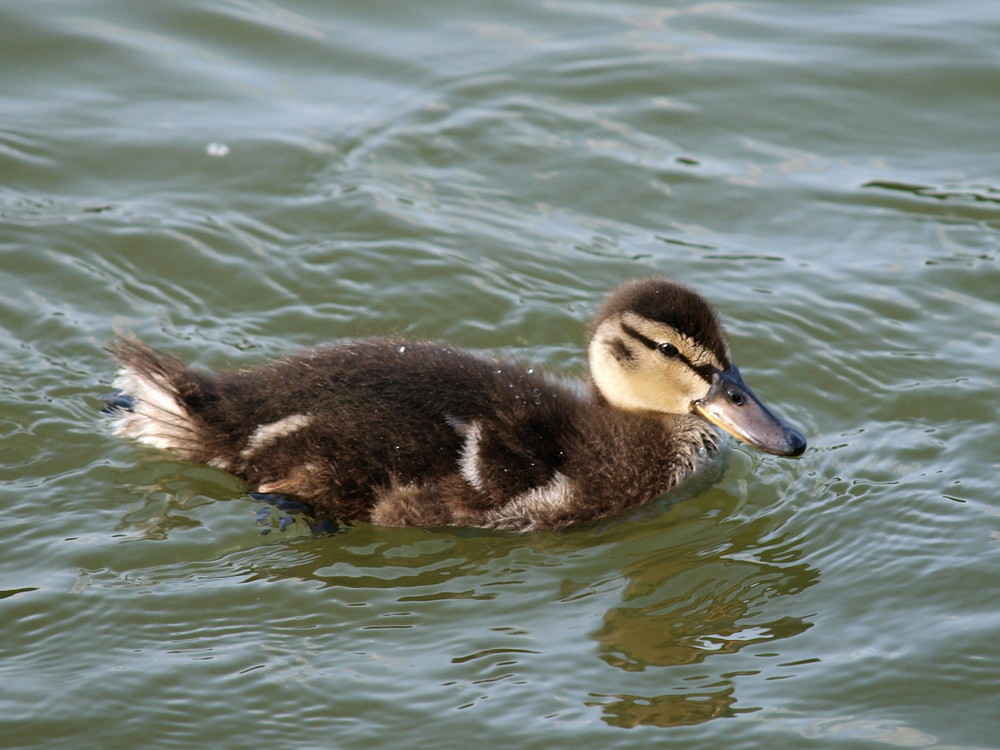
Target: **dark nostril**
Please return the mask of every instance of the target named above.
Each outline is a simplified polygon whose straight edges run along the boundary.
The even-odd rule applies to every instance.
[[[742,406],[745,402],[744,396],[737,392],[730,392],[726,395],[728,395],[730,401],[736,406]]]

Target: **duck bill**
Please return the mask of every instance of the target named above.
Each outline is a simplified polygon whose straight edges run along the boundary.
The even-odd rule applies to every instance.
[[[707,396],[692,403],[692,411],[744,442],[762,451],[781,456],[800,456],[806,449],[806,440],[796,429],[770,411],[744,383],[738,369],[734,365],[727,370],[714,372],[711,388]]]

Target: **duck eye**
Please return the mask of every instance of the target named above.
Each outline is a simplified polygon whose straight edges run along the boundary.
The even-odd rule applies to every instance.
[[[667,357],[675,357],[680,353],[676,346],[667,342],[658,344],[657,348],[660,353]]]

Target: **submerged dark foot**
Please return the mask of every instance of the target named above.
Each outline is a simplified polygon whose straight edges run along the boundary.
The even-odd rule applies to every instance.
[[[303,512],[312,514],[312,507],[304,502],[291,498],[279,493],[248,492],[248,496],[257,501],[274,506],[278,509],[289,512]]]
[[[310,518],[306,517],[305,520],[310,529],[311,533],[315,536],[322,536],[340,533],[347,533],[348,527],[340,524],[335,520],[328,518]]]
[[[102,397],[104,401],[104,405],[101,410],[102,413],[109,414],[116,414],[123,411],[132,412],[135,405],[135,399],[121,391],[106,394]]]
[[[282,533],[296,520],[294,514],[301,514],[313,535],[324,535],[338,533],[346,531],[346,527],[342,527],[334,520],[317,516],[311,506],[301,501],[290,498],[278,493],[271,493],[249,492],[248,496],[267,505],[258,510],[256,514],[257,524],[263,527],[260,534],[268,534],[271,530],[272,507],[284,512],[278,519],[278,528]]]

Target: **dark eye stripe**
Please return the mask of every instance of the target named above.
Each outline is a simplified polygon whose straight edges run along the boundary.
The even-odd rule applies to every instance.
[[[677,354],[674,358],[682,361],[705,381],[710,383],[716,368],[711,365],[695,365],[679,350]],[[637,330],[625,323],[621,323],[621,327],[623,332],[641,343],[649,349],[654,350],[658,349],[659,344],[655,341],[647,337]]]
[[[635,358],[633,351],[628,347],[622,339],[615,338],[609,345],[609,349],[614,357],[620,362],[624,364],[631,363]]]
[[[637,340],[648,348],[652,350],[657,348],[658,344],[627,324],[623,323],[621,324],[623,332]]]
[[[717,369],[713,365],[707,365],[692,366],[692,370],[696,372],[702,379],[708,383],[711,383],[714,375]]]

